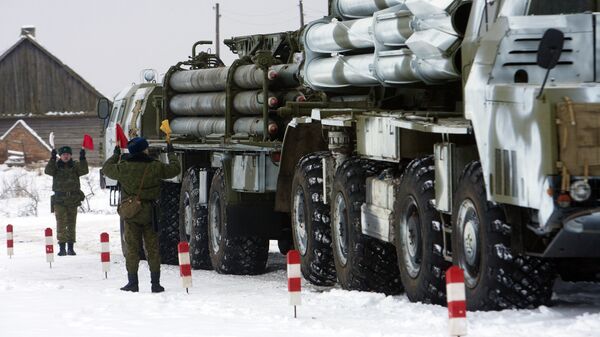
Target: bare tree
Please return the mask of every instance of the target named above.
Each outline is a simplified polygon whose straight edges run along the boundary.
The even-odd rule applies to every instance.
[[[14,177],[10,177],[9,179],[4,178],[2,181],[2,186],[0,192],[0,199],[17,198],[25,198],[29,201],[26,207],[20,210],[19,216],[29,216],[33,215],[37,217],[40,200],[40,195],[35,185],[31,180],[27,179],[27,174],[23,173]]]
[[[88,193],[84,193],[85,197],[85,198],[80,207],[80,210],[84,213],[91,212],[92,210],[90,203],[90,201],[95,194],[95,192],[98,186],[97,185],[91,176],[89,174],[83,177],[83,184],[89,192]]]

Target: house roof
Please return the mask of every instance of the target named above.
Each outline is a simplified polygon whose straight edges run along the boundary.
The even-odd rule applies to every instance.
[[[24,128],[41,144],[50,151],[53,149],[34,131],[24,120],[20,119],[14,123],[1,137],[0,135],[0,140],[4,140],[11,132],[13,130],[18,126],[20,125]]]
[[[72,69],[51,53],[46,49],[39,43],[37,42],[35,38],[29,35],[22,35],[18,41],[1,55],[0,56],[0,63],[17,48],[24,43],[30,43],[37,48],[60,66],[65,69],[65,71],[82,84],[86,88],[92,92],[99,97],[106,97],[96,89],[89,83],[85,80]]]

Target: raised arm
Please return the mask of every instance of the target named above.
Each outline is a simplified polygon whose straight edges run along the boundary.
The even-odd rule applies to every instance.
[[[87,160],[85,156],[85,150],[83,149],[80,150],[79,164],[77,167],[77,172],[80,177],[89,173],[89,170]]]
[[[48,162],[45,168],[44,173],[47,175],[54,176],[56,172],[56,159],[57,151],[54,149],[52,149],[50,160]]]
[[[181,169],[181,165],[179,159],[175,154],[175,153],[171,151],[169,152],[168,153],[168,157],[169,163],[167,164],[161,163],[160,178],[163,179],[167,179],[172,178],[176,176],[180,173]]]
[[[119,176],[118,162],[121,154],[120,149],[119,147],[115,147],[114,153],[111,157],[106,160],[101,169],[103,174],[108,178],[118,180]]]

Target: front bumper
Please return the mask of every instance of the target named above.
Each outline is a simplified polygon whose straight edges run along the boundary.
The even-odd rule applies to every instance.
[[[563,225],[557,234],[546,248],[542,256],[545,257],[600,257],[600,208],[594,208],[572,214],[563,219],[562,223]]]

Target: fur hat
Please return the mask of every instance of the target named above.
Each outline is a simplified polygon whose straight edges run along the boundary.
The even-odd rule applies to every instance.
[[[148,148],[149,145],[145,138],[139,137],[135,137],[128,142],[127,147],[129,151],[130,154],[136,154],[141,152]]]
[[[61,155],[64,153],[67,153],[72,154],[72,150],[71,147],[67,146],[64,146],[58,149],[58,154]]]

